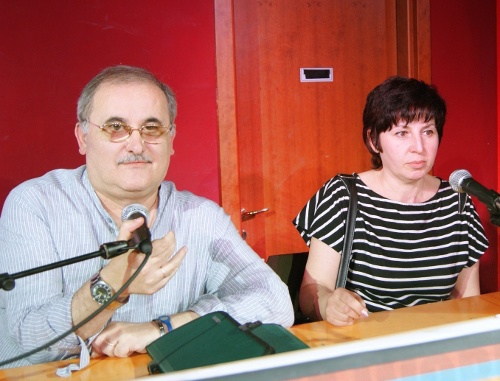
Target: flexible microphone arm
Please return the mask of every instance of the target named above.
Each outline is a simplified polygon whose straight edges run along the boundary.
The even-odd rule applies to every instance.
[[[6,365],[32,355],[40,351],[48,348],[52,345],[61,340],[70,334],[73,333],[93,319],[111,304],[115,300],[121,295],[124,290],[128,288],[142,270],[148,261],[150,256],[144,252],[146,254],[142,262],[139,266],[126,282],[116,292],[109,300],[88,316],[70,329],[46,343],[29,351],[17,356],[6,360],[0,361],[0,369]],[[114,243],[109,244],[103,244],[106,245],[113,245]],[[117,243],[121,243],[122,241],[116,242]],[[130,246],[130,241],[128,243]]]
[[[59,261],[54,263],[38,267],[28,270],[16,273],[11,275],[7,273],[0,274],[0,289],[8,291],[12,290],[15,286],[15,280],[24,277],[50,270],[100,256],[105,259],[110,259],[127,252],[129,249],[140,249],[139,245],[131,245],[132,242],[128,241],[118,241],[107,243],[101,245],[98,251],[68,259]]]

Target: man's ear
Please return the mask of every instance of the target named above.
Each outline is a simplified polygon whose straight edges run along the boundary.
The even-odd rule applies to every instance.
[[[170,141],[170,156],[172,156],[175,152],[173,145],[174,139],[176,134],[176,130],[174,129],[170,132],[169,133],[171,134]]]
[[[77,123],[76,123],[74,132],[76,137],[79,148],[79,152],[82,156],[86,154],[86,140],[87,136],[79,122]]]

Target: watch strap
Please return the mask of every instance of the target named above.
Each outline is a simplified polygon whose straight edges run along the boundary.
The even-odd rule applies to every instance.
[[[129,300],[129,297],[128,297],[123,301],[113,300],[106,308],[106,309],[115,310],[121,307],[126,304]]]
[[[153,319],[152,321],[159,329],[160,333],[160,337],[166,334],[166,332],[163,323],[158,319]]]
[[[101,277],[100,275],[100,271],[99,271],[92,276],[90,280],[90,285],[91,287],[97,283],[97,282],[101,281],[107,284],[107,282],[104,282]],[[112,290],[111,286],[107,285],[111,288]]]
[[[170,316],[164,315],[163,315],[159,317],[160,322],[164,324],[167,328],[167,332],[171,332],[173,329],[171,322],[171,320]]]

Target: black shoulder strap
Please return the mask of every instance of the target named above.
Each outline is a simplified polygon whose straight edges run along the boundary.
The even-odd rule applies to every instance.
[[[346,225],[342,252],[336,284],[336,288],[345,287],[346,283],[349,264],[352,255],[351,254],[355,223],[357,211],[357,189],[355,183],[355,177],[352,175],[338,174],[337,177],[341,179],[346,187],[350,197],[349,200],[349,204],[346,221]]]
[[[459,202],[458,209],[459,214],[462,214],[464,211],[465,206],[467,197],[465,193],[458,193]]]

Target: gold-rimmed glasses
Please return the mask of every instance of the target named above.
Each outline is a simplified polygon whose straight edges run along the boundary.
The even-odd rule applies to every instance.
[[[155,122],[148,122],[138,128],[134,128],[120,121],[114,121],[106,123],[100,126],[88,120],[87,122],[95,126],[108,135],[111,142],[123,142],[129,138],[134,130],[137,130],[140,134],[142,139],[145,143],[158,144],[162,142],[163,136],[166,132],[171,132],[173,128],[173,125],[165,126]]]

